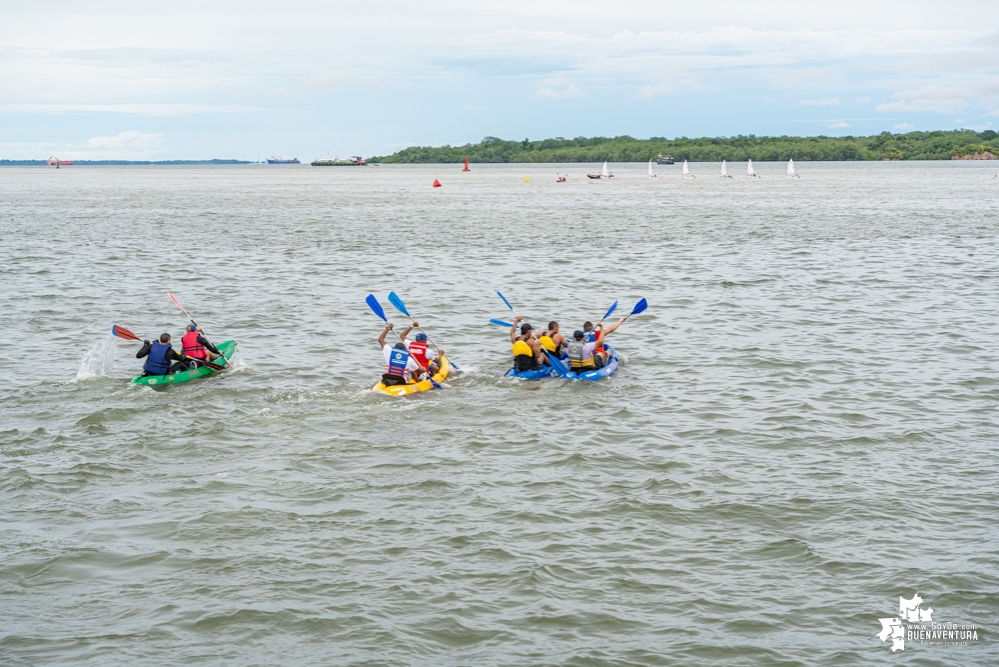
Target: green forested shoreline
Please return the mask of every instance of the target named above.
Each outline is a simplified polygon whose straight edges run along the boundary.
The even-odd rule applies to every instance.
[[[978,132],[963,129],[950,131],[912,132],[901,134],[886,132],[874,136],[812,137],[779,136],[771,137],[754,135],[716,138],[636,139],[629,136],[511,141],[488,136],[479,143],[461,146],[411,147],[388,156],[368,158],[370,162],[393,163],[461,163],[467,154],[470,162],[487,163],[549,163],[613,161],[618,162],[643,162],[662,154],[695,162],[740,161],[750,159],[761,161],[782,161],[790,159],[801,161],[886,160],[944,160],[988,153],[999,156],[999,140],[995,131]]]

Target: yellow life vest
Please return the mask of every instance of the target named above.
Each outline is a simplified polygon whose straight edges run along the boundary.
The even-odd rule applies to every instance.
[[[548,351],[554,353],[556,350],[556,346],[551,337],[544,335],[539,338],[539,340],[543,348]]]
[[[524,340],[517,340],[512,347],[512,352],[514,357],[521,356],[528,356],[533,357],[534,353],[530,346]]]

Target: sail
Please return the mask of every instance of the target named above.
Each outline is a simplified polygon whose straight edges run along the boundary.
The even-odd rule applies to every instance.
[[[724,159],[721,165],[721,176],[727,176],[727,169],[726,162]]]
[[[610,174],[608,169],[608,165],[606,161],[605,161],[603,165],[602,172],[602,176],[605,178],[609,178]]]
[[[789,176],[793,176],[795,175],[795,171],[793,161],[793,159],[790,159],[787,165],[787,175]]]
[[[682,174],[685,176],[689,175],[689,170],[687,160],[685,159],[682,166]]]
[[[652,160],[649,160],[648,165],[648,174],[650,178],[653,175],[652,170]]]
[[[748,160],[747,171],[747,175],[751,177],[756,175],[755,174],[751,159]]]

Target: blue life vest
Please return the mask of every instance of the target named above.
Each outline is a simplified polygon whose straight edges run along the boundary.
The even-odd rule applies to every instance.
[[[597,336],[597,330],[590,330],[588,331],[584,331],[584,342],[590,343],[591,342],[596,342]]]
[[[172,349],[172,345],[153,341],[146,361],[143,366],[144,370],[155,375],[164,375],[168,373],[170,366],[170,362],[167,358],[168,351]]]
[[[411,354],[406,350],[393,348],[391,352],[389,363],[386,368],[386,373],[390,375],[401,377],[405,377],[407,365]]]

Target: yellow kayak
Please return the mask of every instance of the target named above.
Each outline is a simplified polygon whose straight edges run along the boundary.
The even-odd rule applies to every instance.
[[[383,392],[390,395],[399,396],[404,396],[415,393],[426,391],[434,388],[433,384],[429,378],[423,381],[401,385],[387,386],[380,381],[372,390]],[[433,380],[439,384],[443,382],[448,376],[450,369],[450,364],[446,356],[442,356],[440,369],[432,376]]]

